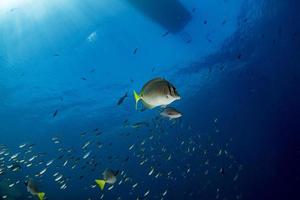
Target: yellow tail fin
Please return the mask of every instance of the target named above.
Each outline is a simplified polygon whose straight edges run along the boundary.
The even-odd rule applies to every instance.
[[[136,92],[134,89],[133,93],[134,91],[135,104],[136,102],[135,107],[137,111],[137,106],[138,102],[141,98]]]
[[[40,192],[36,195],[38,195],[39,200],[43,200],[45,195],[45,193],[41,192]]]
[[[106,180],[95,180],[95,181],[97,184],[101,189],[102,190],[103,190],[106,182],[104,181]]]

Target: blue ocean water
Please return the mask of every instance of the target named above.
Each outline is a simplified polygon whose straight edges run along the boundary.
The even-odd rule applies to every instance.
[[[84,0],[55,0],[49,1],[27,0],[0,0],[0,198],[14,200],[39,199],[27,191],[24,181],[34,179],[40,192],[45,192],[47,199],[200,199],[299,199],[300,163],[299,127],[300,115],[299,73],[300,49],[300,2],[296,0],[213,0],[207,1],[185,0]],[[146,82],[158,76],[171,82],[179,92],[181,99],[170,104],[182,113],[182,118],[170,120],[160,115],[162,108],[145,109],[140,102],[136,111],[133,90],[140,91]],[[103,179],[102,174],[105,169],[119,170],[115,184],[106,184],[103,191],[95,184],[95,179]]]

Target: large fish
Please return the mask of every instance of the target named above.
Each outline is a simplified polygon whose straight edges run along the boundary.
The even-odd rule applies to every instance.
[[[32,179],[27,180],[29,181],[25,181],[25,184],[27,188],[27,191],[31,193],[34,196],[36,196],[40,199],[38,200],[43,200],[45,195],[45,193],[44,192],[40,192],[37,186]]]
[[[116,182],[117,178],[117,176],[119,172],[118,170],[116,171],[110,169],[106,169],[102,174],[103,175],[103,179],[102,180],[100,179],[95,180],[95,181],[99,187],[100,187],[102,191],[103,190],[106,183],[110,184],[114,184]]]
[[[172,103],[173,101],[178,100],[181,98],[176,89],[171,83],[166,80],[162,78],[155,78],[146,83],[139,94],[138,95],[136,91],[134,91],[134,95],[136,103],[136,108],[137,110],[137,105],[139,100],[143,101],[142,102],[146,107],[151,109],[158,106],[162,106],[164,107]]]

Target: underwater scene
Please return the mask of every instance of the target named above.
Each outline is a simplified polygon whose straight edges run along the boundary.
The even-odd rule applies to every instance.
[[[0,199],[7,200],[45,199],[54,200],[78,199],[83,200],[245,200],[300,200],[300,80],[300,0],[0,0]]]

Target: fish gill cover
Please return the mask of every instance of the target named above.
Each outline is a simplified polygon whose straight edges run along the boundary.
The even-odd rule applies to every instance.
[[[298,199],[300,154],[299,143],[300,100],[299,87],[300,29],[299,2],[295,0],[215,0],[205,1],[183,0],[142,1],[132,0],[123,1],[113,0],[58,0],[48,1],[26,0],[1,0],[0,5],[0,198],[13,200],[36,199],[189,199],[193,200],[204,199]]]

